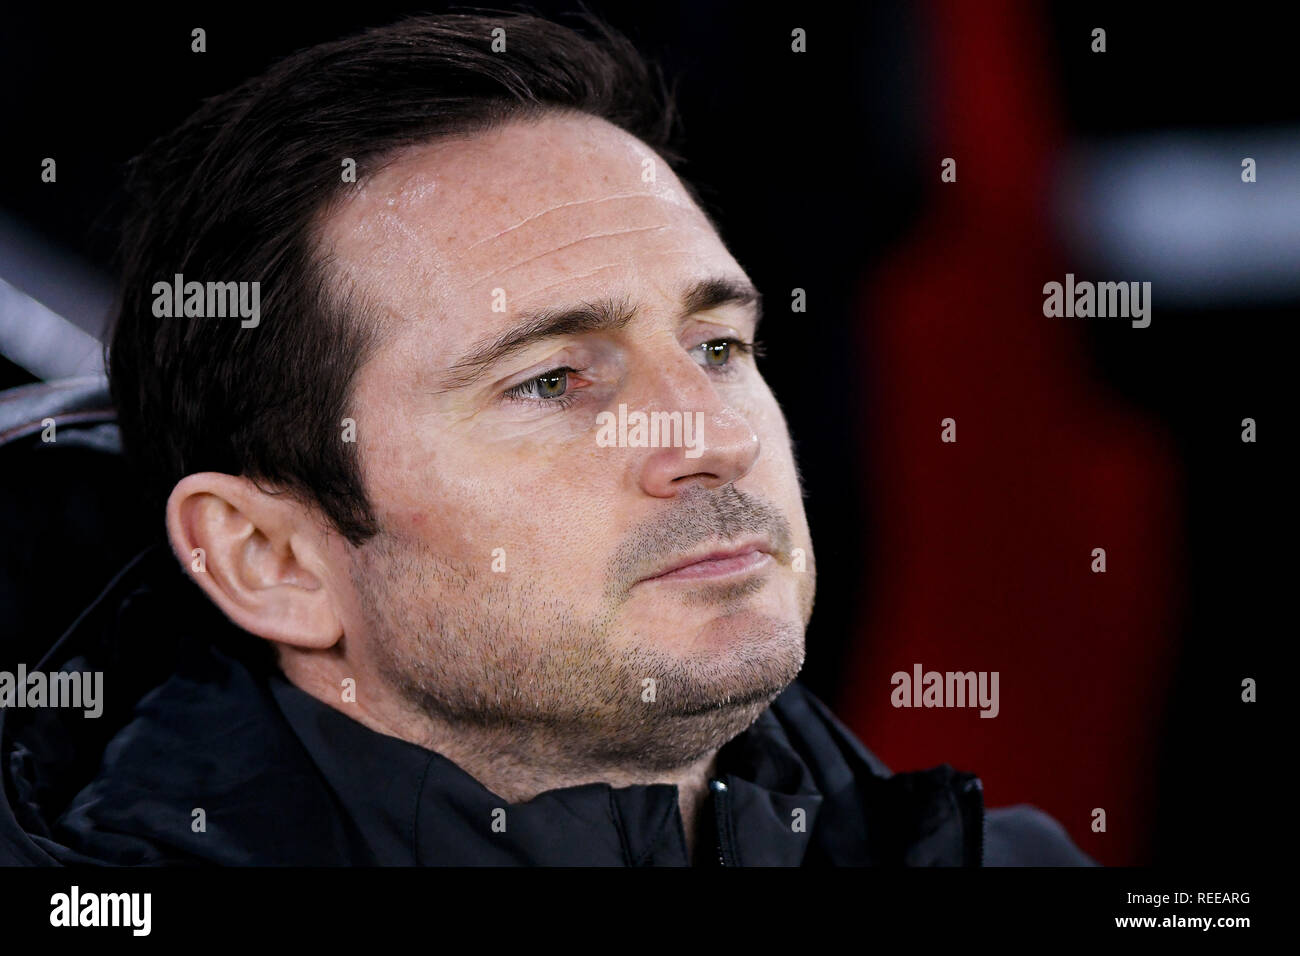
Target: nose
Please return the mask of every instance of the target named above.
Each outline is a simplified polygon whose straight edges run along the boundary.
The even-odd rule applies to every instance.
[[[761,441],[745,416],[725,399],[703,368],[688,356],[679,352],[666,366],[660,365],[642,406],[652,427],[659,423],[659,446],[645,448],[639,471],[639,482],[644,492],[655,497],[671,498],[694,484],[713,490],[738,480],[752,469],[761,451]],[[674,440],[680,433],[681,441],[665,439],[663,431],[669,431]],[[677,432],[677,413],[680,413],[681,431]]]

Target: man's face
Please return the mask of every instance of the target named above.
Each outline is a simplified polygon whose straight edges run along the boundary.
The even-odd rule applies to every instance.
[[[322,239],[340,279],[352,282],[382,310],[383,344],[358,374],[352,410],[365,482],[383,531],[349,555],[341,603],[347,655],[363,674],[383,681],[411,709],[460,725],[508,729],[569,767],[615,763],[667,769],[696,758],[743,730],[798,673],[815,589],[812,552],[791,445],[781,410],[741,343],[753,342],[757,307],[736,294],[751,283],[665,163],[637,139],[596,118],[555,114],[409,150],[366,182],[326,222]],[[653,412],[680,414],[679,430],[659,417],[656,439],[635,425]],[[712,554],[726,557],[663,572]]]

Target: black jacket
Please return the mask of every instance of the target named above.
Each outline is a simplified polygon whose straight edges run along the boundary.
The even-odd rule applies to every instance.
[[[154,547],[136,558],[31,671],[103,671],[103,715],[88,719],[80,709],[0,708],[0,863],[402,865],[688,865],[675,787],[587,785],[548,791],[523,804],[506,804],[444,756],[374,731],[312,697],[237,650],[241,636],[185,577],[166,548]],[[923,772],[892,774],[811,694],[795,683],[750,728],[721,749],[707,807],[714,842],[699,857],[717,865],[1090,865],[1053,819],[1029,806],[985,813],[979,778],[944,766]]]

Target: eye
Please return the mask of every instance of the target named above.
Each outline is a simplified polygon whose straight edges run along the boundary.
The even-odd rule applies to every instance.
[[[536,397],[543,398],[557,398],[566,393],[568,386],[568,369],[558,369],[546,373],[534,379],[536,393]]]
[[[697,347],[704,356],[703,364],[708,367],[723,368],[727,366],[730,361],[733,349],[745,354],[750,354],[754,352],[754,344],[745,342],[734,338],[722,338],[706,342]]]
[[[562,367],[545,372],[506,390],[505,396],[512,399],[527,401],[552,402],[564,398],[569,389],[569,374],[577,371],[568,367]]]

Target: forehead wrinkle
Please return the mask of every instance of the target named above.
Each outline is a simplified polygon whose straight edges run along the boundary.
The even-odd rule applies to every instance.
[[[610,238],[643,232],[663,230],[670,227],[664,224],[653,226],[637,227],[587,236],[544,251],[521,261],[499,268],[474,279],[472,284],[476,285],[504,272],[521,267],[544,257],[591,240]]]
[[[557,281],[529,291],[529,298],[538,297],[551,289],[594,276],[602,272],[610,270],[623,270],[627,269],[627,263],[613,262],[598,267],[590,271],[579,274],[570,274]],[[645,260],[667,256],[679,257],[686,251],[677,247],[645,254],[638,258]],[[637,262],[633,261],[632,265],[637,271]]]
[[[646,193],[642,192],[626,193],[590,199],[575,200],[558,204],[528,216],[523,219],[492,235],[480,239],[465,247],[463,252],[467,253],[482,244],[502,237],[542,217],[564,209],[579,206],[596,204],[625,199],[650,199],[656,201],[665,200],[687,209],[687,205],[673,191],[667,191],[663,194]]]
[[[530,297],[536,296],[555,288],[578,280],[585,279],[611,269],[621,269],[625,266],[620,263],[608,263],[589,272],[576,275],[569,275],[559,281],[547,285],[529,292]]]

